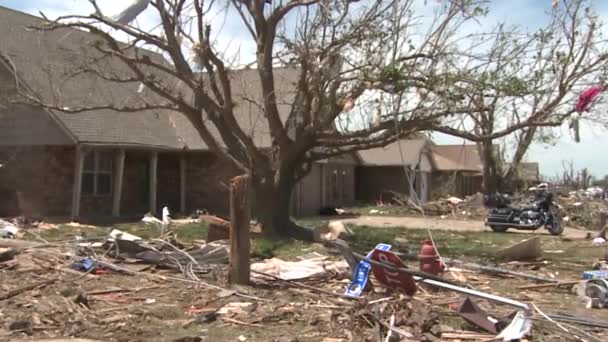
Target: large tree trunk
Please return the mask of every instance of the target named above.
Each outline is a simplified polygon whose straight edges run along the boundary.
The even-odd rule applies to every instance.
[[[506,172],[504,178],[504,182],[505,186],[512,188],[516,191],[523,190],[516,188],[517,180],[521,176],[518,171],[522,160],[534,140],[535,134],[537,131],[537,127],[532,127],[522,132],[519,138],[518,144],[515,153],[511,162],[509,168]]]
[[[253,189],[253,196],[252,200],[253,212],[253,216],[259,220],[263,228],[264,234],[272,237],[285,238],[293,238],[301,240],[312,241],[314,236],[312,230],[300,226],[291,220],[290,212],[291,206],[291,196],[295,183],[293,172],[282,172],[281,175],[268,175],[264,177],[256,177],[252,183]]]
[[[494,146],[491,140],[489,141],[484,141],[479,144],[481,158],[483,165],[483,189],[485,193],[492,193],[500,191],[503,191],[502,186],[502,177],[501,166],[499,161],[497,151],[494,150]]]

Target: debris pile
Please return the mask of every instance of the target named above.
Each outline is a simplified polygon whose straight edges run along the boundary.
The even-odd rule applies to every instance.
[[[561,215],[567,223],[571,226],[592,230],[598,230],[602,228],[602,213],[608,213],[608,201],[590,197],[581,198],[577,197],[558,197],[557,201],[559,205]]]
[[[251,260],[251,286],[232,287],[227,283],[230,244],[227,240],[180,242],[178,224],[174,222],[169,230],[157,238],[146,238],[118,229],[109,230],[107,237],[49,242],[39,237],[40,242],[17,239],[0,239],[0,299],[5,326],[0,327],[0,340],[18,340],[24,338],[51,338],[67,336],[95,341],[327,341],[396,341],[509,340],[551,336],[563,341],[576,340],[600,341],[608,337],[603,332],[608,323],[569,316],[560,309],[564,286],[585,286],[574,293],[583,309],[608,308],[608,284],[602,278],[606,267],[577,276],[545,270],[551,262],[539,261],[540,239],[534,238],[495,253],[508,255],[511,262],[500,265],[482,265],[441,255],[430,236],[423,241],[419,252],[411,256],[418,261],[407,264],[396,246],[381,243],[369,251],[353,251],[341,237],[353,238],[351,234],[335,223],[326,225],[327,233],[319,233],[325,253],[309,252],[295,256]],[[554,312],[543,312],[535,304],[546,304],[552,297],[538,297],[556,291]],[[211,220],[222,230],[226,221]],[[534,253],[521,253],[521,245]]]

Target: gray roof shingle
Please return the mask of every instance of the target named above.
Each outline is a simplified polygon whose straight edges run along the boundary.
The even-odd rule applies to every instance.
[[[18,75],[39,98],[48,103],[70,108],[112,104],[120,106],[129,105],[135,106],[159,100],[149,89],[138,94],[139,82],[116,83],[88,74],[69,75],[78,70],[74,66],[90,64],[101,55],[92,46],[100,43],[96,37],[86,32],[73,29],[64,29],[48,32],[40,32],[29,27],[44,25],[44,20],[0,6],[0,52],[14,64]],[[129,145],[175,149],[206,150],[206,145],[188,119],[180,113],[166,110],[149,110],[134,112],[121,112],[109,109],[73,113],[54,111],[54,115],[80,142],[119,145]],[[251,135],[259,147],[270,147],[270,136],[268,127],[262,111],[248,100],[260,103],[261,96],[256,70],[233,72],[233,91],[235,96],[237,120],[245,132]],[[293,69],[280,69],[275,71],[276,84],[279,100],[285,103],[279,106],[283,117],[289,113],[291,97],[288,93],[292,88],[298,73]],[[118,59],[107,59],[98,63],[100,69],[121,77],[128,77],[132,72]],[[149,54],[154,58],[160,57],[146,51],[139,50],[138,52]]]

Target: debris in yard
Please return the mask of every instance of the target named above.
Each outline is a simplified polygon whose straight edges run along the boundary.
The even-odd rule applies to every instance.
[[[348,269],[347,263],[343,261],[339,262],[327,261],[325,257],[292,262],[283,260],[276,258],[268,259],[263,262],[251,264],[251,270],[257,272],[274,276],[283,280],[296,280],[324,276],[331,272],[340,274],[344,274]],[[259,276],[254,274],[254,278]]]
[[[531,320],[524,311],[518,311],[513,319],[509,325],[504,329],[501,332],[496,338],[498,339],[502,339],[505,341],[510,341],[519,340],[523,338],[529,334],[532,326],[532,322]]]
[[[496,254],[497,257],[506,260],[526,261],[539,259],[542,255],[541,241],[539,237],[535,237],[528,239],[514,245],[498,251]]]
[[[28,335],[32,335],[33,333],[33,325],[32,321],[28,320],[17,320],[19,321],[14,321],[10,323],[9,328],[9,330],[14,331],[22,332]]]
[[[111,241],[116,239],[130,241],[138,241],[142,240],[140,237],[115,229],[111,231],[109,235],[110,239],[109,240]]]
[[[219,217],[212,215],[201,215],[199,218],[200,221],[208,224],[209,225],[206,242],[211,242],[219,240],[226,240],[230,239],[230,222],[223,219]],[[261,225],[252,222],[250,225],[250,233],[252,237],[259,236],[262,231]]]
[[[19,230],[16,226],[9,222],[0,219],[0,238],[13,239],[17,236]]]
[[[18,252],[17,250],[12,248],[8,248],[0,247],[0,262],[3,262],[8,261],[14,259],[15,255],[19,253]]]
[[[450,266],[457,266],[466,269],[473,270],[495,275],[509,275],[537,281],[548,282],[553,284],[557,282],[555,281],[557,280],[544,277],[538,275],[519,272],[497,267],[487,266],[477,264],[454,259],[445,258],[441,259]]]
[[[458,312],[464,319],[473,324],[491,333],[496,334],[497,332],[496,323],[499,321],[491,317],[478,306],[468,296],[462,303],[459,308]]]
[[[234,315],[238,315],[249,312],[254,309],[254,303],[250,302],[234,302],[228,304],[217,311],[216,314],[221,315],[228,315],[232,314]]]
[[[75,262],[70,266],[72,269],[84,272],[90,272],[94,270],[96,266],[96,262],[91,258],[85,258],[81,260],[76,262]]]
[[[583,274],[582,278],[587,280],[590,279],[608,278],[608,270],[594,270],[592,271],[587,271],[583,272]]]
[[[462,203],[465,202],[463,199],[456,197],[451,196],[453,197],[448,197],[446,200],[447,203],[452,206],[457,206]]]
[[[606,239],[605,239],[601,237],[597,237],[592,240],[592,245],[593,247],[597,247],[602,246],[606,244]]]
[[[390,288],[396,288],[411,296],[415,294],[417,290],[417,288],[411,275],[406,273],[389,270],[377,264],[372,264],[372,271],[376,279],[384,285]],[[372,254],[370,259],[399,268],[405,268],[405,267],[399,258],[391,252],[375,249]]]
[[[360,296],[365,289],[371,269],[370,263],[364,260],[361,260],[353,272],[353,278],[351,283],[346,290],[345,295],[349,296],[356,297]],[[391,249],[391,245],[383,244],[378,244],[367,256],[367,258],[371,258],[374,250],[380,250],[387,251]]]
[[[166,233],[171,222],[170,213],[168,207],[164,206],[162,210],[162,221],[152,215],[151,213],[147,213],[142,219],[142,222],[155,227],[159,232],[161,236]]]
[[[315,241],[328,241],[335,240],[340,238],[344,238],[345,236],[352,235],[352,231],[347,227],[346,227],[342,221],[330,221],[325,224],[315,229]]]

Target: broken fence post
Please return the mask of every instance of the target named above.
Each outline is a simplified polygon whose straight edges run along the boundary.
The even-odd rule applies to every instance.
[[[230,251],[230,282],[238,284],[249,284],[250,278],[250,202],[249,175],[242,175],[232,179],[230,183],[230,212],[231,216],[230,235],[231,246]]]

